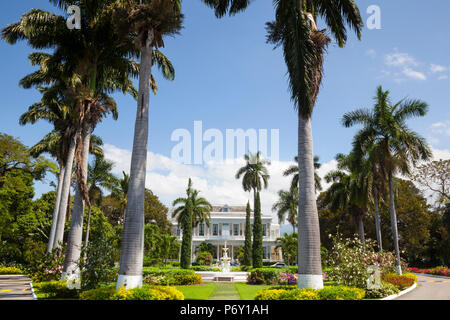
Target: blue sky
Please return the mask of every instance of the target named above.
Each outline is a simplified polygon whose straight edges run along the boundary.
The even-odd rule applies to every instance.
[[[185,189],[186,173],[197,176],[197,186],[217,202],[233,201],[240,205],[244,198],[239,196],[241,186],[231,177],[221,177],[217,172],[229,172],[233,176],[233,169],[214,164],[188,168],[171,162],[170,153],[176,143],[169,140],[174,129],[183,128],[193,131],[194,120],[202,120],[204,129],[216,128],[225,133],[226,128],[280,129],[280,166],[272,172],[274,184],[267,192],[267,209],[275,199],[276,190],[289,182],[278,177],[280,170],[288,165],[296,153],[297,137],[297,122],[288,91],[286,72],[281,50],[265,43],[265,22],[273,20],[274,13],[272,1],[256,0],[245,13],[217,20],[212,11],[199,1],[184,1],[185,27],[178,37],[165,39],[166,48],[161,49],[172,61],[176,69],[175,82],[164,81],[155,70],[159,85],[158,95],[151,97],[149,148],[151,152],[147,183],[168,204]],[[433,5],[424,5],[422,1],[401,0],[389,1],[362,0],[357,2],[365,22],[368,18],[367,7],[377,4],[381,9],[382,30],[371,30],[364,28],[360,42],[351,33],[347,46],[342,49],[333,43],[329,48],[324,67],[324,80],[313,117],[314,151],[326,165],[324,170],[332,168],[335,154],[350,151],[352,137],[357,129],[345,129],[340,124],[340,118],[346,112],[356,108],[372,106],[372,98],[378,84],[390,90],[395,102],[405,97],[422,99],[431,106],[427,117],[409,121],[411,128],[427,138],[440,157],[450,157],[450,58],[450,42],[448,38],[450,5],[447,1],[433,1]],[[18,86],[19,79],[33,71],[26,57],[33,51],[24,42],[13,46],[0,41],[0,87],[2,92],[0,130],[21,139],[24,144],[31,146],[52,128],[45,123],[24,127],[18,126],[18,117],[32,104],[40,99],[35,89],[24,90]],[[130,169],[126,161],[132,146],[136,102],[131,97],[116,94],[120,114],[118,122],[108,118],[94,131],[104,139],[108,158],[117,162],[116,173]],[[0,27],[19,20],[19,16],[33,7],[59,12],[44,0],[0,2]],[[37,194],[50,190],[47,184],[38,184]],[[326,27],[319,21],[319,28]]]

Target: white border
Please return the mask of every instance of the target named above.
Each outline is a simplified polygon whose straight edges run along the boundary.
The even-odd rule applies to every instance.
[[[138,287],[142,287],[143,283],[143,276],[141,275],[134,276],[132,275],[119,275],[118,278],[116,287],[118,291],[123,285],[128,291],[128,289],[132,289]]]
[[[33,287],[32,282],[28,283],[30,284],[30,287],[33,298],[33,300],[38,300],[37,296],[36,295]]]
[[[301,283],[306,284],[306,287],[304,286],[301,287],[299,285],[298,288],[305,288],[318,289],[322,289],[324,288],[323,281],[323,275],[300,274],[299,275],[298,273],[297,286]]]
[[[404,290],[397,294],[392,295],[381,299],[379,300],[392,300],[405,294],[408,293],[413,290],[417,287],[417,282],[415,282],[412,286]]]

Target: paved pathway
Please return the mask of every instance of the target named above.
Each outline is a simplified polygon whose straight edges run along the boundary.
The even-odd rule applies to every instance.
[[[27,276],[23,275],[0,275],[0,300],[34,300],[32,295],[30,286],[31,280]]]
[[[212,293],[209,299],[210,300],[240,300],[240,297],[238,291],[234,288],[234,284],[232,283],[218,283],[215,289]]]
[[[418,279],[417,288],[406,294],[394,300],[450,300],[450,278],[441,278],[424,275],[418,275]]]

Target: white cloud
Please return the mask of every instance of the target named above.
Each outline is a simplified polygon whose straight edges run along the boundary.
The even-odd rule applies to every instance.
[[[395,53],[387,54],[385,57],[385,63],[387,66],[394,67],[396,67],[417,66],[418,64],[416,60],[411,56],[409,54],[405,53],[393,52]]]
[[[444,66],[435,64],[431,64],[430,67],[430,72],[433,73],[439,73],[444,72],[448,70],[448,68]]]
[[[450,78],[446,75],[442,75],[438,77],[438,80],[444,80]]]
[[[416,71],[408,67],[405,67],[402,72],[403,72],[404,75],[411,79],[418,80],[426,80],[427,78],[424,73],[422,73],[418,71]]]
[[[434,122],[431,126],[431,129],[432,133],[442,135],[450,136],[450,120],[446,120],[448,121],[443,121],[435,123]]]

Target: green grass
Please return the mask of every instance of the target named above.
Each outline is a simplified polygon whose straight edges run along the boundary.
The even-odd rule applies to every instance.
[[[212,294],[215,288],[216,288],[215,283],[207,283],[199,285],[181,286],[176,286],[177,289],[181,291],[184,295],[185,296],[185,300],[208,300]]]
[[[259,290],[267,289],[273,286],[269,285],[251,285],[244,283],[235,283],[234,286],[236,290],[237,290],[240,297],[240,300],[253,300],[256,294]]]

